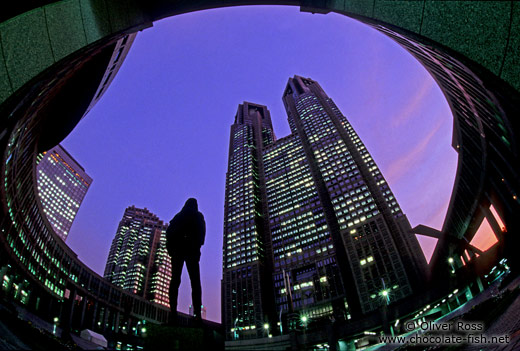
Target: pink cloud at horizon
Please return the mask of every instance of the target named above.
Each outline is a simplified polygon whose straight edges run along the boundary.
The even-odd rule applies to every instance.
[[[386,177],[387,181],[392,183],[398,181],[404,175],[424,156],[429,145],[433,140],[433,138],[443,125],[443,121],[444,120],[440,119],[432,130],[417,144],[413,148],[396,160],[392,162],[390,166],[386,172]]]
[[[422,105],[426,103],[426,98],[431,89],[434,85],[434,80],[429,76],[426,80],[425,78],[414,96],[410,98],[410,101],[399,112],[395,113],[395,117],[391,118],[392,122],[391,123],[392,127],[397,127],[406,122],[411,118],[417,116],[417,111],[421,109]]]

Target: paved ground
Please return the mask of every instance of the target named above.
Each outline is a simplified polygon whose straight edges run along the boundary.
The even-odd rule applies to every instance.
[[[13,334],[10,328],[2,321],[0,321],[0,350],[29,350],[30,348],[17,337]]]
[[[520,296],[518,296],[499,318],[496,319],[490,327],[486,330],[484,335],[491,336],[501,336],[508,335],[510,339],[509,343],[504,345],[482,345],[476,344],[466,345],[456,350],[465,351],[509,351],[520,350]],[[501,291],[498,290],[498,282],[487,289],[469,302],[442,318],[443,321],[449,321],[467,312],[474,306],[490,298],[507,290],[512,290],[516,288],[520,285],[520,275]],[[0,350],[26,350],[31,349],[23,340],[15,335],[9,326],[4,321],[0,320]],[[40,329],[49,331],[52,325],[29,313],[16,308],[18,316],[22,315],[24,320],[30,320],[32,324]],[[379,345],[371,349],[380,351],[385,350],[394,350],[403,345]],[[95,349],[94,344],[90,345],[77,345],[84,349]],[[7,313],[7,307],[0,305],[0,313]]]
[[[500,336],[506,335],[510,336],[510,342],[505,345],[480,345],[476,344],[472,345],[468,345],[461,350],[467,351],[478,351],[482,350],[499,351],[507,351],[520,350],[520,295],[516,299],[507,309],[488,329],[485,334],[489,336],[495,335]],[[516,282],[516,286],[518,286],[518,278],[512,284]]]
[[[483,334],[486,336],[510,336],[509,343],[502,345],[473,344],[467,345],[461,345],[455,350],[466,351],[511,351],[520,350],[520,294],[499,318],[498,317],[488,329]],[[500,281],[497,281],[480,294],[465,304],[441,318],[436,322],[448,322],[468,312],[475,306],[491,298],[507,291],[511,291],[520,285],[520,275],[504,288],[499,291]],[[397,350],[404,347],[403,345],[395,344],[387,344],[374,346],[370,350],[384,351]],[[441,350],[440,346],[432,345],[430,346],[424,346],[424,350]]]
[[[69,342],[65,342],[52,334],[53,329],[52,324],[46,322],[26,311],[21,307],[9,301],[1,300],[0,303],[0,350],[36,350],[40,351],[55,350],[68,351],[74,348],[73,344]]]
[[[495,335],[500,336],[506,335],[510,336],[510,340],[508,344],[502,345],[482,345],[477,344],[465,346],[462,350],[465,351],[478,351],[482,350],[499,351],[507,351],[520,350],[520,296],[518,296],[515,301],[511,304],[501,316],[495,320],[495,322],[486,330],[485,334],[489,336]],[[520,276],[515,279],[505,288],[501,291],[503,292],[517,288],[520,284]],[[497,289],[492,293],[495,294],[500,293]]]

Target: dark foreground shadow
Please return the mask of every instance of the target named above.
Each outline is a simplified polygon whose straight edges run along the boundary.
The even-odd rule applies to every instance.
[[[155,325],[147,325],[147,334],[144,340],[144,350],[224,350],[224,337],[220,326],[204,320],[201,325],[185,326]]]

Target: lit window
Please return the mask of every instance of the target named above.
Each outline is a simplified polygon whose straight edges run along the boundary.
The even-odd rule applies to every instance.
[[[472,245],[476,247],[482,251],[486,251],[496,243],[499,242],[495,235],[489,223],[485,217],[482,222],[470,243]]]
[[[506,231],[506,227],[501,218],[496,210],[492,204],[489,208],[498,224],[499,224],[501,230],[504,232]]]

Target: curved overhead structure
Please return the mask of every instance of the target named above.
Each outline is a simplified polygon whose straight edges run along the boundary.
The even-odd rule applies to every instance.
[[[165,321],[168,311],[110,285],[80,262],[76,256],[53,232],[43,213],[37,194],[35,171],[36,155],[62,141],[100,96],[117,71],[114,67],[129,36],[152,25],[154,21],[170,16],[197,10],[227,6],[264,4],[301,6],[302,11],[319,13],[336,12],[366,23],[397,41],[421,62],[437,81],[446,97],[454,115],[453,145],[459,153],[459,162],[454,189],[448,212],[432,262],[434,279],[446,278],[452,268],[461,270],[460,280],[465,280],[505,255],[514,267],[519,267],[514,251],[518,244],[519,226],[515,217],[520,211],[519,155],[518,150],[520,90],[520,2],[369,0],[234,1],[104,0],[35,0],[27,4],[0,10],[0,148],[3,161],[0,168],[4,180],[0,189],[0,268],[4,291],[48,317],[55,306],[60,306],[63,325],[75,328],[90,327],[97,331],[118,330],[140,319]],[[475,250],[471,242],[485,219],[500,241],[488,251]]]

